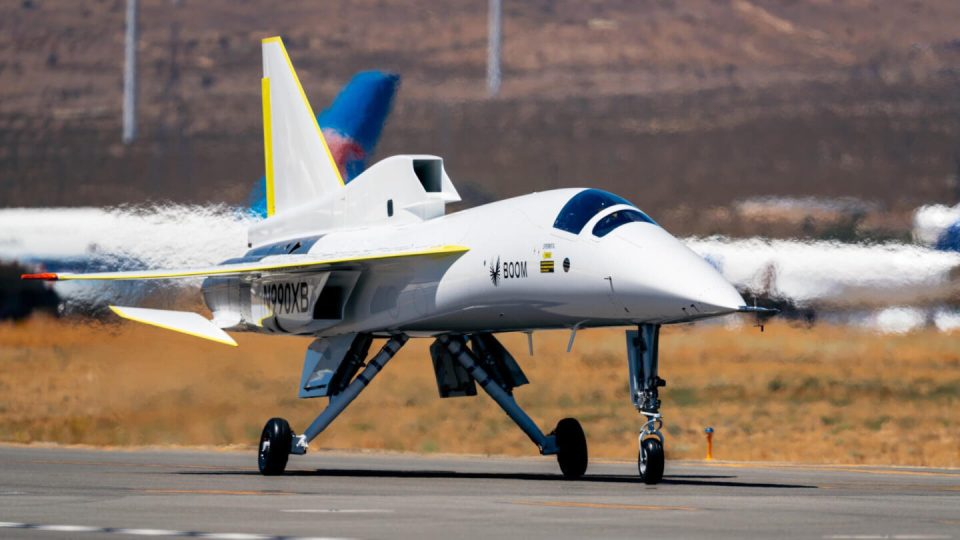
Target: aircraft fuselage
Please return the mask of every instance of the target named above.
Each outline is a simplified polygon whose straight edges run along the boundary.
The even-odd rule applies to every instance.
[[[578,233],[555,227],[560,209],[582,189],[561,189],[518,197],[423,221],[342,230],[285,241],[284,246],[297,246],[297,253],[409,250],[429,245],[464,245],[470,250],[458,256],[411,258],[379,263],[374,271],[364,271],[362,262],[354,268],[320,272],[294,272],[262,278],[209,278],[204,285],[205,299],[216,317],[233,317],[239,321],[236,329],[323,336],[358,332],[380,334],[400,332],[424,335],[447,332],[489,332],[681,322],[735,312],[744,303],[738,292],[712,267],[653,221],[626,222],[599,236],[595,232],[604,218],[633,207],[625,204],[608,206],[590,215]]]

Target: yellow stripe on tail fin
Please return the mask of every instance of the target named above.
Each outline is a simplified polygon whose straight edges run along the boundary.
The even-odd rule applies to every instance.
[[[262,94],[263,124],[265,173],[266,210],[268,217],[275,214],[274,177],[273,152],[272,143],[272,123],[270,107],[270,85],[269,78],[263,77],[261,86]]]

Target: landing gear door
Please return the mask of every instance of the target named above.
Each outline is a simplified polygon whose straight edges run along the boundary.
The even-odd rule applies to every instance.
[[[357,334],[345,334],[339,336],[317,339],[310,345],[305,356],[299,392],[299,398],[325,397],[331,394],[331,381],[345,358]]]
[[[631,398],[635,406],[639,409],[644,409],[650,407],[649,400],[657,398],[658,376],[658,357],[659,325],[649,324],[641,324],[636,331],[632,330],[626,332],[629,369],[629,382]]]

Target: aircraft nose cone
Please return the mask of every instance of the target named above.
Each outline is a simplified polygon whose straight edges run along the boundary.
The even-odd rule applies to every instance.
[[[640,224],[635,227],[622,227],[619,237],[622,243],[610,243],[613,256],[615,290],[627,309],[634,315],[651,319],[676,320],[703,318],[735,312],[746,303],[733,286],[710,264],[660,227]]]
[[[689,299],[693,304],[705,307],[710,311],[736,311],[745,304],[744,300],[737,290],[729,283],[723,279],[715,269],[709,266],[709,270],[704,273],[711,273],[720,278],[719,283],[714,283],[704,288],[697,293],[690,295]],[[715,281],[711,275],[708,279],[705,275],[703,281]]]
[[[677,249],[661,259],[659,268],[650,276],[642,278],[657,280],[657,284],[651,283],[651,288],[657,289],[666,301],[679,305],[683,314],[694,318],[706,315],[719,315],[737,311],[745,302],[736,289],[719,274],[716,270],[697,255],[678,242]]]

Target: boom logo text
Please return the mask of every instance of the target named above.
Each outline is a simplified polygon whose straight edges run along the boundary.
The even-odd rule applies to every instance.
[[[498,257],[495,262],[490,263],[489,271],[490,279],[494,286],[498,286],[502,280],[522,278],[528,277],[527,265],[527,261],[513,261],[501,262],[500,257]]]

